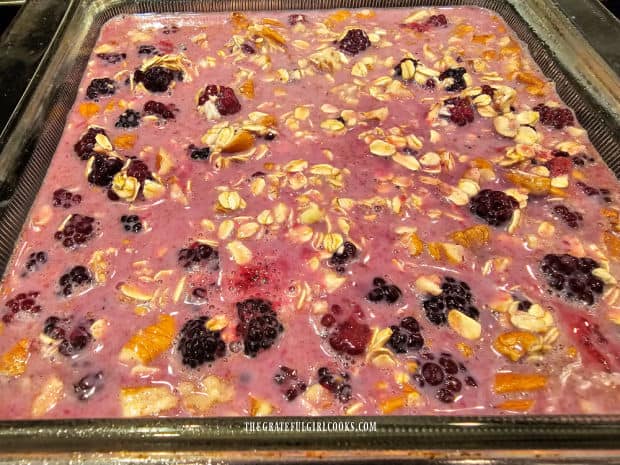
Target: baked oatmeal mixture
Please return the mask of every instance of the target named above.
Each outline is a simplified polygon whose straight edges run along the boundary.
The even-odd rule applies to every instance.
[[[142,416],[618,413],[620,293],[615,276],[620,272],[620,223],[617,181],[588,140],[587,135],[501,18],[484,9],[462,8],[120,16],[104,25],[88,65],[63,135],[4,278],[0,298],[0,419]]]

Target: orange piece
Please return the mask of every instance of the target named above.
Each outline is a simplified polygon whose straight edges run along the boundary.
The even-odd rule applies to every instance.
[[[455,35],[459,36],[460,37],[464,36],[474,31],[475,30],[473,26],[466,24],[460,24],[455,27],[454,31]]]
[[[527,391],[533,391],[543,389],[547,383],[547,379],[545,376],[537,374],[502,373],[498,373],[495,375],[494,386],[494,390],[496,394],[513,393],[517,393]]]
[[[91,102],[84,102],[79,105],[79,112],[85,119],[89,119],[90,118],[98,113],[100,109],[98,104]]]
[[[247,98],[251,99],[255,97],[255,92],[254,83],[252,79],[247,79],[247,80],[243,82],[239,88],[240,93]]]
[[[354,15],[356,19],[362,20],[374,18],[376,14],[374,10],[364,10],[360,12],[358,12]]]
[[[408,238],[408,242],[407,244],[408,250],[411,256],[417,256],[421,254],[423,250],[424,246],[423,242],[416,233],[411,233]]]
[[[514,362],[515,362],[525,355],[532,346],[537,343],[539,339],[533,334],[523,331],[513,331],[501,334],[493,342],[494,349]]]
[[[464,247],[471,248],[476,248],[484,246],[489,242],[490,236],[490,228],[484,225],[478,225],[463,230],[452,233],[451,237],[454,242]]]
[[[232,22],[234,28],[237,32],[240,30],[246,29],[250,26],[250,22],[244,14],[240,12],[233,12],[231,15],[231,24]]]
[[[333,13],[325,20],[325,24],[329,27],[334,27],[336,22],[337,23],[347,20],[351,15],[350,11],[346,10],[340,10]]]
[[[500,49],[500,55],[503,57],[511,56],[514,55],[519,54],[521,50],[517,43],[512,43]]]
[[[496,56],[496,54],[495,50],[484,50],[481,55],[484,60],[489,61],[495,60]]]
[[[603,233],[603,239],[604,243],[607,248],[609,255],[616,260],[620,259],[620,238],[610,232],[607,231]]]
[[[535,401],[531,399],[517,399],[513,400],[507,400],[496,406],[496,408],[508,411],[513,411],[518,412],[527,411],[531,409],[534,405]]]
[[[29,349],[30,347],[30,341],[25,338],[19,341],[11,348],[0,357],[0,375],[15,377],[19,376],[25,372],[30,355]]]
[[[517,81],[523,83],[535,86],[543,86],[544,82],[532,73],[526,72],[518,72],[516,76]]]
[[[261,21],[261,23],[265,25],[269,25],[277,27],[284,27],[284,24],[281,22],[277,20],[269,18],[263,18]]]
[[[286,40],[280,33],[269,27],[265,26],[266,27],[263,27],[260,33],[262,36],[268,39],[281,45],[285,45],[286,44]]]
[[[482,158],[477,158],[473,160],[472,161],[472,166],[476,168],[483,169],[488,169],[492,170],[493,169],[493,165],[489,160]]]
[[[551,179],[547,177],[512,172],[506,174],[506,178],[515,185],[525,188],[533,195],[545,195],[549,193],[551,188]]]
[[[383,401],[380,404],[380,409],[384,414],[388,414],[393,412],[406,406],[407,402],[407,395],[401,395],[399,396],[393,397]]]
[[[114,146],[121,149],[132,149],[135,144],[136,138],[136,134],[124,134],[116,137],[113,142]]]
[[[150,362],[171,346],[175,335],[175,322],[174,318],[168,315],[161,315],[157,323],[142,329],[132,336],[122,349],[119,357],[122,362],[137,362],[146,364]]]
[[[485,44],[490,41],[495,37],[493,34],[477,34],[472,37],[472,42],[481,44]]]
[[[255,139],[254,135],[247,131],[243,130],[236,134],[233,138],[226,146],[222,147],[222,152],[231,153],[241,152],[250,148],[253,146]]]
[[[264,125],[262,126],[270,127],[274,128],[278,126],[278,121],[276,117],[272,115],[266,115],[260,119],[260,124]]]
[[[112,99],[106,104],[105,111],[113,111],[115,108],[117,104],[118,103],[114,100]]]
[[[441,260],[442,256],[442,247],[440,243],[436,242],[430,242],[432,243],[428,243],[428,250],[430,255],[436,260]]]

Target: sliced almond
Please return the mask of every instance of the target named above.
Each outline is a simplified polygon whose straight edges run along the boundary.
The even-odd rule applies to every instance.
[[[479,322],[457,310],[450,310],[448,314],[448,322],[450,327],[461,336],[470,340],[476,340],[480,338],[481,334],[481,326]]]
[[[171,393],[169,388],[164,386],[152,386],[150,387],[137,387],[123,388],[120,390],[119,397],[123,417],[132,417],[153,416],[172,409],[176,407],[178,403],[177,397]]]

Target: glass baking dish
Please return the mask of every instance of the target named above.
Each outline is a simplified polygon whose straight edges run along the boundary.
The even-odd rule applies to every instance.
[[[383,417],[345,418],[351,422],[375,422],[375,432],[328,431],[317,426],[344,418],[271,418],[275,422],[314,422],[314,427],[294,432],[264,430],[248,424],[256,419],[240,418],[26,421],[0,421],[0,463],[22,460],[26,463],[55,463],[70,459],[90,463],[117,461],[165,463],[173,454],[177,462],[192,463],[210,458],[217,463],[305,463],[322,460],[338,463],[418,463],[438,459],[449,462],[524,463],[609,462],[620,455],[620,416],[532,416],[456,417],[403,416]],[[113,16],[125,13],[159,13],[327,8],[396,7],[474,5],[497,11],[528,46],[532,56],[547,76],[556,82],[559,95],[574,110],[593,143],[616,175],[620,175],[620,80],[554,3],[549,0],[322,0],[315,2],[304,0],[192,0],[188,1],[104,0],[55,0],[49,3],[64,11],[64,16],[32,81],[0,137],[0,268],[4,270],[60,137],[80,79],[101,25]],[[610,24],[611,30],[592,33],[612,35],[617,24]],[[34,16],[32,21],[44,24],[46,18]]]

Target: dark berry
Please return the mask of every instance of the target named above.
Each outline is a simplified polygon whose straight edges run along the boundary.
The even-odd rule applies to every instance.
[[[490,96],[493,97],[495,92],[495,89],[489,85],[486,84],[481,86],[482,94],[485,94]]]
[[[136,215],[123,215],[120,219],[122,226],[125,231],[137,233],[141,231],[143,227],[139,217]]]
[[[351,316],[347,320],[336,325],[329,336],[329,344],[335,351],[351,355],[358,355],[363,353],[370,340],[371,335],[371,331],[368,325],[359,321]]]
[[[514,211],[519,207],[519,203],[515,198],[500,191],[496,191],[488,189],[484,189],[470,199],[470,211],[475,215],[479,217],[492,226],[499,226],[509,221],[512,217]]]
[[[140,122],[140,113],[130,109],[129,109],[122,113],[119,117],[118,121],[115,123],[115,127],[130,128],[139,126]]]
[[[26,293],[19,293],[7,301],[5,305],[7,309],[7,311],[1,320],[5,323],[11,322],[16,315],[21,313],[36,314],[40,313],[42,309],[40,305],[39,306],[36,300],[40,293],[35,291],[31,291]]]
[[[319,384],[333,394],[340,402],[345,403],[349,401],[352,397],[352,390],[351,386],[348,382],[350,377],[346,372],[340,374],[332,372],[326,367],[321,367],[318,371],[318,378]]]
[[[571,171],[572,167],[572,163],[571,159],[559,156],[555,156],[544,165],[549,169],[551,178],[562,175],[567,174]]]
[[[447,79],[451,79],[451,84],[446,87],[446,90],[453,92],[460,91],[467,87],[464,77],[465,72],[466,74],[466,69],[462,67],[454,68],[448,69],[442,72],[438,77],[440,81]]]
[[[456,362],[450,357],[445,356],[441,356],[438,361],[439,365],[443,368],[446,373],[452,375],[458,373],[458,366]]]
[[[420,325],[414,317],[406,317],[400,322],[399,326],[391,326],[392,333],[386,345],[390,347],[397,353],[406,353],[411,350],[417,351],[423,347],[425,341],[420,332]]]
[[[474,121],[474,109],[469,98],[454,97],[444,101],[448,106],[450,116],[450,120],[459,126],[463,126]]]
[[[99,372],[87,375],[80,379],[74,386],[74,392],[79,400],[85,401],[89,399],[98,391],[102,388],[104,383],[104,379],[103,372],[99,370]]]
[[[596,188],[590,186],[586,184],[579,180],[576,184],[582,191],[585,195],[590,196],[596,196],[601,194],[600,190]]]
[[[195,368],[207,362],[212,362],[219,358],[224,356],[226,352],[226,343],[222,340],[220,331],[214,331],[207,329],[206,324],[210,318],[203,316],[197,319],[188,320],[184,325],[180,333],[180,339],[177,347],[182,356],[182,364]]]
[[[323,315],[320,321],[322,325],[323,326],[328,328],[333,326],[336,322],[335,318],[332,314],[328,313],[328,314]]]
[[[196,242],[189,247],[181,249],[178,254],[178,263],[183,267],[187,269],[193,269],[201,267],[206,267],[214,272],[219,269],[219,252],[209,245]]]
[[[66,328],[70,321],[69,319],[61,319],[55,316],[49,316],[44,323],[43,333],[49,337],[55,340],[63,340],[66,335]]]
[[[427,24],[434,27],[444,27],[448,24],[446,16],[442,14],[438,14],[440,15],[431,15],[426,21]]]
[[[445,403],[452,403],[454,402],[456,398],[455,393],[447,388],[440,388],[436,393],[436,398],[442,402]]]
[[[88,99],[94,100],[98,100],[99,96],[107,96],[112,95],[116,92],[116,87],[115,83],[112,79],[106,78],[98,78],[92,80],[88,87],[86,91],[86,95]]]
[[[146,89],[152,92],[163,92],[167,91],[170,85],[175,78],[182,80],[182,74],[176,73],[167,68],[159,66],[153,66],[145,71],[137,70],[134,73],[134,81],[137,83],[142,83]]]
[[[99,53],[95,55],[100,59],[106,62],[111,64],[115,64],[120,62],[126,59],[126,54],[124,53]]]
[[[74,266],[71,270],[60,277],[58,282],[60,291],[60,294],[66,297],[72,295],[77,290],[85,288],[92,283],[92,276],[86,267],[82,266]]]
[[[237,333],[243,338],[244,346],[244,353],[251,357],[255,357],[259,351],[269,349],[275,342],[279,335],[284,329],[272,307],[271,302],[261,299],[255,298],[251,298],[236,304],[238,314],[240,321],[237,327]]]
[[[120,172],[123,166],[123,161],[119,158],[102,154],[96,153],[93,158],[87,178],[89,183],[99,186],[106,187],[110,186],[115,175]]]
[[[77,142],[74,146],[74,150],[78,157],[83,160],[88,160],[93,154],[94,148],[96,144],[96,135],[99,134],[107,135],[104,129],[97,127],[90,127],[87,131]]]
[[[54,207],[70,208],[81,203],[82,198],[80,194],[74,194],[67,190],[61,188],[54,191],[53,195],[53,199],[52,203]]]
[[[554,215],[564,221],[570,228],[576,229],[581,225],[579,224],[583,221],[583,217],[580,212],[572,211],[563,205],[556,205],[553,209]]]
[[[127,169],[127,175],[136,178],[141,185],[143,185],[145,180],[154,178],[153,177],[146,163],[140,160],[136,159],[132,159]]]
[[[436,386],[442,383],[445,377],[444,372],[440,366],[433,362],[428,362],[423,364],[421,371],[421,373],[426,383],[432,386]]]
[[[92,339],[92,336],[88,329],[83,325],[77,325],[70,333],[68,338],[63,339],[58,347],[58,351],[63,355],[68,357],[72,357],[76,355],[86,347]]]
[[[94,218],[78,214],[73,214],[65,224],[63,228],[54,234],[55,239],[62,242],[62,245],[67,248],[71,248],[82,245],[94,236],[96,232],[96,223]]]
[[[366,296],[369,301],[374,302],[379,302],[384,300],[388,303],[395,303],[402,295],[402,291],[396,286],[392,284],[387,284],[383,278],[378,277],[373,279],[373,286],[375,286]]]
[[[40,267],[46,263],[48,258],[47,253],[43,251],[35,252],[30,253],[26,262],[25,267],[26,273],[34,272],[40,269]]]
[[[450,277],[445,277],[441,287],[443,292],[436,296],[431,296],[422,302],[427,318],[435,325],[443,325],[447,323],[447,315],[450,310],[457,310],[474,319],[478,319],[479,315],[478,309],[472,305],[473,297],[469,286],[464,282],[456,280]]]
[[[143,110],[145,114],[151,114],[159,116],[166,120],[175,118],[173,111],[174,109],[172,105],[168,106],[160,102],[152,101],[152,100],[145,103]]]
[[[551,126],[557,129],[561,129],[566,126],[574,125],[574,118],[570,109],[566,108],[552,108],[540,103],[532,109],[539,113],[539,119],[542,124],[547,126]]]
[[[354,259],[357,255],[357,247],[352,243],[348,241],[345,241],[342,247],[342,252],[335,251],[329,260],[329,264],[336,267],[343,266],[343,270],[346,264]]]
[[[372,45],[367,35],[363,30],[359,29],[350,29],[342,39],[340,40],[339,45],[340,50],[350,55],[355,55],[365,50]]]
[[[291,401],[298,397],[298,395],[302,393],[306,390],[307,386],[303,381],[299,380],[296,370],[290,368],[285,366],[280,366],[277,373],[274,376],[274,382],[279,385],[284,397],[287,401]]]
[[[240,47],[243,52],[244,53],[249,55],[250,54],[254,54],[257,52],[256,51],[252,45],[248,42],[243,42]]]
[[[289,25],[294,25],[300,23],[307,23],[307,19],[305,15],[301,14],[292,14],[288,16],[287,20]]]
[[[597,262],[589,258],[578,258],[568,254],[557,255],[555,254],[547,254],[543,258],[540,264],[540,268],[547,281],[549,287],[561,293],[569,300],[578,300],[589,305],[594,303],[596,294],[602,294],[604,287],[604,283],[590,272],[600,266]]]
[[[198,105],[204,105],[209,100],[213,100],[220,115],[228,115],[236,113],[241,110],[241,106],[232,88],[218,85],[212,85],[208,85],[199,97],[198,101]]]
[[[200,148],[195,146],[193,144],[188,147],[189,153],[191,158],[195,160],[206,160],[209,158],[210,154],[210,148],[208,147],[204,147]]]
[[[158,51],[155,46],[151,45],[140,45],[138,49],[138,54],[145,55],[154,55],[158,54]]]
[[[592,323],[584,318],[579,318],[572,330],[571,333],[577,340],[588,356],[593,359],[603,367],[606,372],[613,372],[608,355],[614,356],[609,348],[604,346],[608,344],[608,341],[600,331],[598,325]]]
[[[179,29],[178,26],[174,25],[166,26],[164,27],[162,31],[162,33],[167,35],[169,34],[173,34],[177,33]]]

